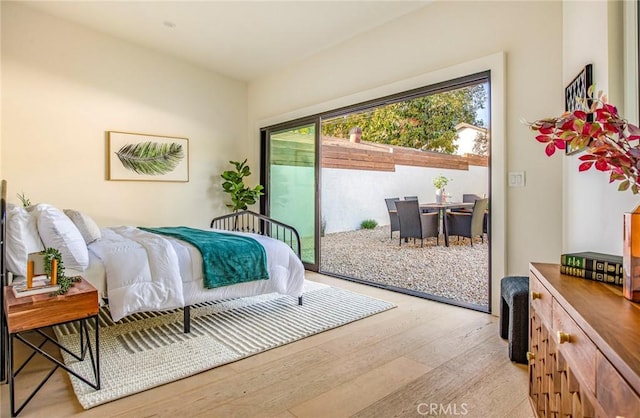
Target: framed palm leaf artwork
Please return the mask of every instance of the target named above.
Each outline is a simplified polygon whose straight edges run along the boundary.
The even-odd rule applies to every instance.
[[[120,132],[113,131],[107,131],[107,180],[139,181],[156,181],[189,182],[189,168],[188,164],[189,144],[187,138]]]

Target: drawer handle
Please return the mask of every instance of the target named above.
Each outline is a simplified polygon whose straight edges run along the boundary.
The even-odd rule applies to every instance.
[[[560,344],[567,343],[571,342],[571,335],[567,333],[560,331],[557,332],[557,337]]]
[[[534,290],[531,294],[532,300],[539,299],[543,298],[542,297],[542,294],[540,292],[536,292]]]
[[[526,353],[526,357],[528,361],[531,361],[535,359],[535,353],[529,351]]]

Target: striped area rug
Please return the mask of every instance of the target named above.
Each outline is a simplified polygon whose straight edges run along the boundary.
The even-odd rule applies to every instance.
[[[306,281],[302,307],[297,304],[297,298],[275,294],[200,304],[191,309],[191,333],[185,335],[182,330],[182,310],[136,314],[113,323],[106,307],[100,311],[100,349],[101,389],[96,391],[70,375],[72,385],[81,405],[86,409],[179,379],[289,343],[326,330],[393,308],[391,303],[333,287]],[[77,323],[55,326],[56,337],[64,346],[77,347],[79,343]],[[78,361],[63,352],[63,361],[81,376],[92,376],[90,360]]]

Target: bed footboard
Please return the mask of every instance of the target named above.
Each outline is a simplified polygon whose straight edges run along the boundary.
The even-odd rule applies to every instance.
[[[210,227],[220,230],[260,234],[283,242],[289,246],[301,260],[301,243],[299,234],[295,228],[291,226],[275,220],[266,216],[247,210],[225,215],[211,219]],[[185,306],[183,312],[184,318],[183,329],[185,333],[190,333],[190,306]],[[298,299],[298,304],[302,306],[302,295]]]
[[[301,257],[301,243],[299,234],[295,228],[291,226],[275,220],[267,216],[246,210],[214,218],[210,223],[211,228],[230,231],[253,233],[268,236],[283,242],[289,246],[300,259]]]

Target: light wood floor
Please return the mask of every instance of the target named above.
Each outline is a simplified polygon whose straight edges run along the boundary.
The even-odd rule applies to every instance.
[[[307,278],[393,302],[398,307],[364,319],[204,373],[84,411],[75,398],[66,373],[58,370],[19,416],[24,417],[63,417],[81,415],[85,417],[341,417],[382,417],[459,416],[489,418],[498,417],[513,418],[533,416],[527,397],[527,368],[508,361],[507,342],[499,338],[497,318],[486,314],[357,284],[308,272]],[[8,385],[0,385],[2,417],[9,415]],[[21,376],[23,386],[35,385],[36,371]],[[35,369],[48,370],[47,362],[37,361]],[[16,388],[17,395],[23,399],[25,390]]]

